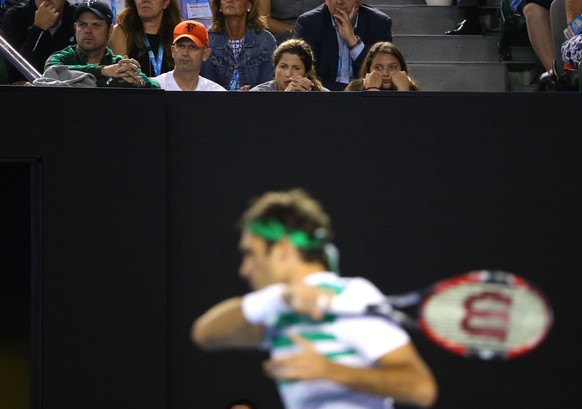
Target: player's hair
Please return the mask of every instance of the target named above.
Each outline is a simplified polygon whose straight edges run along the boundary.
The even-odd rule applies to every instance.
[[[225,409],[231,409],[233,406],[238,405],[245,405],[249,407],[251,409],[258,409],[258,406],[253,402],[247,399],[241,398],[232,401],[228,403]]]
[[[287,191],[275,191],[267,192],[252,200],[250,206],[243,215],[239,223],[239,227],[244,230],[249,229],[255,233],[260,230],[266,230],[266,234],[257,234],[268,242],[272,244],[278,241],[269,237],[269,231],[280,227],[284,232],[284,236],[293,236],[298,233],[300,245],[296,245],[304,261],[311,262],[320,262],[328,266],[328,261],[325,250],[325,245],[332,242],[332,230],[329,216],[323,209],[322,205],[302,189],[295,189]],[[258,226],[255,230],[252,226]]]

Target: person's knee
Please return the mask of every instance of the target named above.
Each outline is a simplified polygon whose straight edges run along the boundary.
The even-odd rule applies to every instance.
[[[549,20],[549,10],[540,5],[536,3],[527,3],[523,8],[523,14],[525,17],[528,24],[531,22],[539,21],[543,19]]]

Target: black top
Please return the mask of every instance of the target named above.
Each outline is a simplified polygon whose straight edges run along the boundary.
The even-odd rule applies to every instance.
[[[146,50],[135,49],[130,52],[129,57],[133,58],[139,62],[141,66],[141,71],[149,77],[156,77],[157,75],[154,70],[154,66],[150,59],[149,53],[146,48]],[[158,54],[160,42],[161,35],[157,34],[147,34],[147,37],[154,55],[154,59],[158,59]],[[161,73],[167,72],[171,70],[168,64],[168,60],[171,56],[164,55],[162,62],[161,69]]]
[[[304,39],[312,48],[315,58],[315,67],[317,76],[322,80],[324,86],[331,90],[343,90],[347,84],[336,82],[338,63],[339,50],[336,32],[331,21],[331,15],[325,3],[315,9],[301,15],[296,21],[294,37]],[[370,47],[378,41],[392,41],[392,22],[391,18],[379,10],[364,4],[358,10],[357,26],[354,31],[362,40],[364,44],[364,49],[355,61],[352,61],[353,74],[356,78],[360,68]]]
[[[68,2],[64,2],[63,15],[60,25],[52,36],[49,30],[44,31],[34,25],[34,19],[37,8],[34,0],[26,0],[8,9],[3,18],[4,38],[33,66],[41,73],[48,57],[53,53],[76,43],[74,28],[74,15],[75,7]],[[13,82],[27,79],[15,67],[9,66],[8,72],[9,76],[9,82]]]

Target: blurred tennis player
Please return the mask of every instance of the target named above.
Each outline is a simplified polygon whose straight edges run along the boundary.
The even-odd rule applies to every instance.
[[[419,355],[406,332],[383,318],[367,316],[343,318],[333,312],[382,301],[384,295],[365,278],[344,278],[333,272],[336,260],[330,255],[332,232],[329,218],[320,204],[301,189],[285,192],[268,192],[256,199],[242,217],[240,247],[243,256],[240,273],[254,291],[243,296],[224,300],[211,308],[194,322],[191,335],[194,342],[204,349],[255,347],[269,347],[271,358],[264,362],[265,373],[277,381],[281,398],[287,409],[359,409],[392,408],[394,402],[423,407],[430,407],[436,399],[437,386],[431,371]]]

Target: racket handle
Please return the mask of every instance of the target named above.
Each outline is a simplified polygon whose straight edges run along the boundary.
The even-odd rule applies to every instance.
[[[399,325],[408,329],[418,329],[418,324],[415,319],[411,317],[404,312],[393,309],[392,305],[388,303],[376,305],[369,305],[367,308],[367,314],[370,315],[380,316],[388,319]]]

